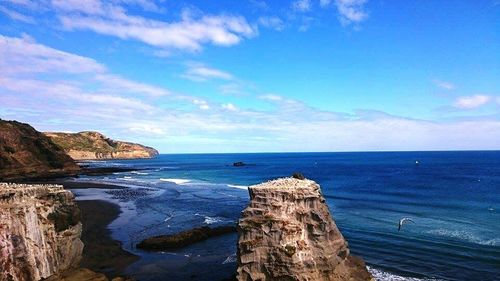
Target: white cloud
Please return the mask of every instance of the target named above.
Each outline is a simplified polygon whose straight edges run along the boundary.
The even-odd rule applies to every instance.
[[[206,66],[202,64],[198,63],[189,63],[188,68],[185,73],[180,76],[190,80],[201,82],[213,79],[228,80],[232,80],[234,76],[227,72]]]
[[[234,104],[230,103],[225,103],[227,104],[222,104],[221,107],[226,110],[231,111],[236,111],[238,110],[236,106]]]
[[[170,90],[163,88],[130,80],[124,78],[117,75],[109,74],[100,74],[95,76],[95,79],[101,81],[105,86],[114,90],[130,91],[133,92],[141,93],[156,97],[170,95],[173,93]]]
[[[277,101],[282,101],[283,99],[284,98],[278,95],[272,94],[265,94],[267,95],[262,95],[258,98],[264,99],[262,100]]]
[[[134,133],[151,135],[149,134],[164,136],[167,132],[162,128],[154,124],[144,123],[132,123],[127,125],[131,126],[127,129]]]
[[[302,12],[306,12],[311,10],[311,0],[295,0],[292,4],[292,8],[296,11]]]
[[[21,21],[23,22],[32,24],[36,22],[35,21],[34,18],[25,15],[13,10],[7,8],[2,6],[0,6],[0,13],[4,13],[5,14],[9,17],[14,20]]]
[[[126,40],[136,40],[161,49],[165,54],[164,49],[174,49],[184,51],[200,51],[206,43],[219,46],[231,46],[239,43],[243,40],[257,35],[257,30],[252,27],[244,17],[230,14],[208,15],[186,9],[182,12],[180,20],[164,21],[149,18],[142,16],[136,16],[128,13],[130,6],[138,6],[147,11],[160,12],[165,10],[154,1],[150,0],[112,0],[108,1],[96,0],[50,0],[35,2],[24,0],[7,0],[15,5],[27,7],[38,12],[47,11],[53,11],[65,30],[89,30],[101,34],[115,37]],[[10,14],[19,17],[19,15]]]
[[[199,99],[195,99],[191,102],[193,102],[193,104],[197,105],[199,109],[206,110],[210,109],[210,107],[207,101]]]
[[[448,90],[452,90],[456,88],[454,84],[450,82],[446,81],[438,80],[433,80],[434,84],[438,87],[442,89]]]
[[[0,35],[0,68],[4,74],[13,73],[51,73],[55,72],[76,74],[74,73],[100,73],[104,72],[106,68],[92,59],[53,49],[36,43],[28,36],[21,38],[8,37]]]
[[[175,22],[166,22],[148,19],[141,17],[128,15],[122,10],[116,9],[106,13],[106,16],[98,16],[64,15],[60,16],[61,22],[66,29],[71,30],[81,29],[84,30],[91,30],[97,33],[113,36],[123,39],[134,39],[155,47],[166,48],[172,48],[193,51],[198,51],[202,49],[202,45],[208,43],[220,46],[231,46],[239,43],[245,38],[249,38],[256,35],[256,31],[249,25],[245,18],[240,16],[222,15],[217,16],[209,15],[204,15],[199,18],[183,17],[181,21]]]
[[[277,31],[281,31],[286,27],[282,19],[276,16],[271,16],[269,17],[260,17],[258,20],[259,25],[269,28],[271,28]]]
[[[339,19],[342,25],[346,26],[352,24],[357,24],[363,21],[368,18],[368,13],[364,10],[364,6],[368,0],[335,0],[335,4],[337,8],[339,15]]]
[[[472,109],[477,108],[487,103],[491,100],[491,96],[481,95],[476,95],[472,96],[465,96],[457,98],[455,102],[454,101],[454,105],[456,108],[465,109]]]

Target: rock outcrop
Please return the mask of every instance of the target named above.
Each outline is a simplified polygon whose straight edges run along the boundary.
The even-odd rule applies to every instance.
[[[62,133],[48,132],[44,134],[53,140],[52,141],[61,147],[72,158],[76,160],[114,159],[128,159],[151,158],[157,156],[158,152],[153,148],[133,143],[112,140],[97,132]]]
[[[196,228],[171,235],[164,235],[152,237],[145,239],[137,244],[137,248],[145,250],[155,251],[159,251],[170,250],[181,248],[191,244],[206,240],[210,238],[227,234],[236,232],[236,227],[232,226],[221,226],[213,228],[205,226]]]
[[[73,194],[58,185],[29,185],[0,183],[0,281],[32,281],[50,277],[78,266],[80,261],[83,248],[83,244],[80,238],[82,228],[79,210],[75,203]]]
[[[74,175],[81,171],[79,167],[60,147],[55,144],[47,137],[29,125],[15,121],[6,121],[0,119],[0,180],[7,181],[35,178],[42,178]]]
[[[317,281],[360,280],[373,280],[362,259],[351,256],[346,241],[336,226],[323,197],[318,184],[311,180],[290,178],[284,178],[249,187],[250,199],[249,205],[243,212],[238,224],[238,264],[237,277],[238,281],[261,280],[313,280]]]

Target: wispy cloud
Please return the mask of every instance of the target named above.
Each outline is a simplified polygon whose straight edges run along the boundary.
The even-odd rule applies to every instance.
[[[169,23],[132,16],[122,13],[112,18],[104,18],[81,16],[61,16],[60,19],[64,27],[70,30],[79,29],[84,29],[91,30],[98,33],[114,36],[123,39],[134,39],[156,47],[180,49],[194,51],[200,51],[203,44],[208,43],[221,46],[229,46],[237,44],[243,39],[255,35],[255,32],[243,17],[237,16],[213,16],[207,15],[197,19],[185,18],[178,22]]]
[[[11,73],[44,73],[58,72],[75,74],[80,73],[101,73],[106,71],[106,67],[90,58],[84,57],[69,53],[64,52],[38,44],[29,36],[25,35],[21,38],[8,37],[0,35],[0,52],[2,55],[0,58],[0,67],[4,75]]]
[[[271,28],[277,31],[281,31],[285,28],[285,24],[283,20],[280,18],[276,16],[270,16],[268,17],[260,17],[258,20],[259,25],[269,28]]]
[[[181,18],[177,20],[163,21],[142,16],[129,14],[130,6],[138,6],[148,11],[163,12],[162,8],[153,1],[147,0],[116,0],[112,1],[92,0],[54,0],[35,3],[24,0],[9,0],[13,5],[29,7],[35,11],[34,5],[42,6],[36,11],[47,10],[53,12],[59,20],[63,28],[69,31],[78,30],[89,30],[101,34],[115,37],[126,40],[136,40],[151,46],[165,50],[172,49],[180,51],[201,51],[204,45],[209,44],[220,46],[230,46],[238,44],[243,40],[257,35],[257,31],[244,17],[237,15],[224,14],[216,15],[204,14],[200,12],[194,13],[187,9],[181,13]],[[12,17],[26,21],[30,19],[10,10],[4,10],[0,12],[8,13]]]
[[[448,90],[452,90],[456,88],[456,86],[452,83],[447,81],[437,80],[433,80],[434,84],[438,87],[442,89]]]
[[[486,104],[492,100],[493,99],[489,96],[485,95],[475,95],[471,96],[465,96],[457,98],[455,102],[454,103],[454,107],[462,109],[474,109],[482,106]]]
[[[341,24],[345,26],[353,24],[357,24],[367,19],[368,18],[368,14],[365,10],[364,6],[368,0],[335,0],[335,4],[337,8]]]
[[[306,12],[311,10],[311,6],[312,6],[311,0],[294,0],[296,1],[292,2],[292,9],[296,11],[302,12]]]
[[[212,68],[200,63],[188,63],[188,67],[186,71],[181,76],[187,79],[194,81],[201,82],[213,79],[224,80],[231,80],[234,78],[232,74],[218,69]]]
[[[36,22],[35,21],[34,18],[31,17],[18,12],[3,6],[0,6],[0,13],[2,13],[6,15],[12,19],[15,20],[23,22],[32,24]]]

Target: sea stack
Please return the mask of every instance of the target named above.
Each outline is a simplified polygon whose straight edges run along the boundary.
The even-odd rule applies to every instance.
[[[79,210],[75,203],[73,194],[58,185],[32,185],[0,183],[0,280],[17,281],[31,281],[43,279],[62,272],[77,267],[81,258],[83,244],[80,239],[82,228]]]
[[[259,280],[263,281],[276,280],[313,280],[317,281],[360,280],[374,280],[366,268],[364,261],[359,258],[351,256],[347,243],[335,224],[323,197],[318,184],[311,180],[291,178],[283,178],[249,187],[250,201],[248,206],[243,212],[238,224],[238,264],[237,277],[239,281]]]

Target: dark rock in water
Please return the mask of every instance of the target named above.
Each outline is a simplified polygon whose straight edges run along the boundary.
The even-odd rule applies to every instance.
[[[293,173],[292,177],[296,179],[303,180],[305,179],[304,175],[302,173],[296,172],[294,173]]]
[[[197,242],[203,241],[209,238],[226,234],[236,232],[236,226],[223,226],[212,228],[205,226],[199,228],[195,228],[191,230],[185,231],[172,235],[164,235],[148,238],[140,242],[137,246],[139,249],[156,251],[178,249]]]
[[[233,166],[238,167],[245,166],[247,165],[243,162],[239,161],[240,162],[235,162],[234,161]]]

